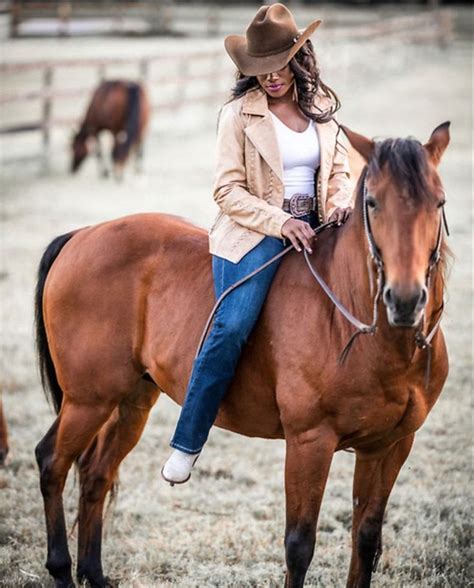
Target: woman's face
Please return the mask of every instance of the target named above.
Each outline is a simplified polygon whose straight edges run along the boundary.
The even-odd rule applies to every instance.
[[[256,76],[259,84],[271,98],[282,98],[290,89],[293,86],[294,76],[289,64],[283,68],[275,72],[268,74]]]

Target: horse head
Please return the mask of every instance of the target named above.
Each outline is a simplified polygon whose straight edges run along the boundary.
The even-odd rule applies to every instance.
[[[81,130],[73,135],[72,144],[72,154],[71,169],[71,173],[75,173],[79,168],[89,153],[89,147],[87,137]]]
[[[428,300],[430,274],[439,260],[442,241],[443,221],[443,207],[446,196],[437,169],[443,153],[449,142],[449,121],[437,127],[425,145],[414,139],[389,139],[375,142],[346,128],[344,130],[352,146],[363,156],[367,163],[358,184],[357,197],[359,216],[363,221],[370,252],[384,279],[383,298],[390,325],[400,327],[415,327],[420,323]]]

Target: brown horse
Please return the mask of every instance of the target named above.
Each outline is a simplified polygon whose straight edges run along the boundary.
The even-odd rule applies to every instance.
[[[71,165],[71,171],[76,173],[94,144],[96,153],[103,175],[109,175],[103,157],[99,137],[100,133],[105,130],[110,131],[114,139],[114,143],[111,156],[116,177],[121,177],[123,167],[132,150],[136,151],[137,170],[140,165],[143,155],[143,143],[144,135],[150,116],[150,108],[146,92],[140,84],[134,82],[121,80],[103,81],[94,92],[89,105],[83,122],[79,130],[74,136],[72,144],[73,155]]]
[[[3,402],[0,396],[0,466],[4,466],[9,452],[8,433],[7,425],[3,410]]]
[[[371,249],[385,279],[376,334],[358,338],[343,366],[337,357],[354,330],[315,283],[302,256],[293,251],[282,261],[258,324],[246,346],[231,387],[218,415],[217,426],[251,437],[286,439],[286,587],[301,587],[313,554],[318,514],[334,451],[354,447],[356,459],[353,493],[353,549],[347,586],[369,587],[374,564],[381,552],[381,529],[385,508],[393,485],[413,443],[414,436],[440,394],[448,372],[448,360],[442,331],[436,328],[443,300],[445,248],[441,224],[444,193],[436,168],[449,140],[448,123],[436,128],[426,146],[412,139],[390,139],[377,144],[347,130],[352,144],[369,162],[359,182],[354,213],[344,227],[326,230],[319,239],[311,261],[352,313],[367,321],[374,305],[369,276],[376,264],[367,260]],[[157,214],[133,215],[57,237],[45,251],[40,267],[36,301],[37,335],[43,378],[51,392],[59,416],[36,449],[45,508],[48,543],[47,567],[59,587],[72,585],[71,566],[61,494],[70,465],[77,460],[80,479],[78,578],[99,587],[106,585],[101,563],[101,542],[104,499],[111,488],[122,460],[137,443],[160,390],[182,404],[198,340],[213,302],[211,265],[206,232],[174,217]],[[429,387],[425,382],[428,353],[416,345],[414,335],[422,328],[432,336]]]

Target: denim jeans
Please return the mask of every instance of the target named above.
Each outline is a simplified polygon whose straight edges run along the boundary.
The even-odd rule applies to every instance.
[[[199,453],[206,441],[210,430],[216,418],[220,403],[227,391],[232,380],[244,345],[257,321],[280,260],[279,259],[226,296],[216,311],[213,323],[202,348],[194,363],[186,395],[177,426],[170,445],[189,454]],[[266,237],[236,264],[213,255],[212,266],[216,299],[230,286],[253,271],[281,251],[284,247],[283,241],[273,237]]]

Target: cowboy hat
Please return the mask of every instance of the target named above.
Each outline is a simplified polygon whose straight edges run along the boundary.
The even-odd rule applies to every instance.
[[[224,42],[227,52],[241,73],[248,76],[262,75],[279,70],[286,66],[299,49],[321,24],[321,20],[314,21],[300,34],[292,14],[283,4],[277,3],[269,6],[261,6],[246,30],[246,35],[231,35],[226,37]]]

